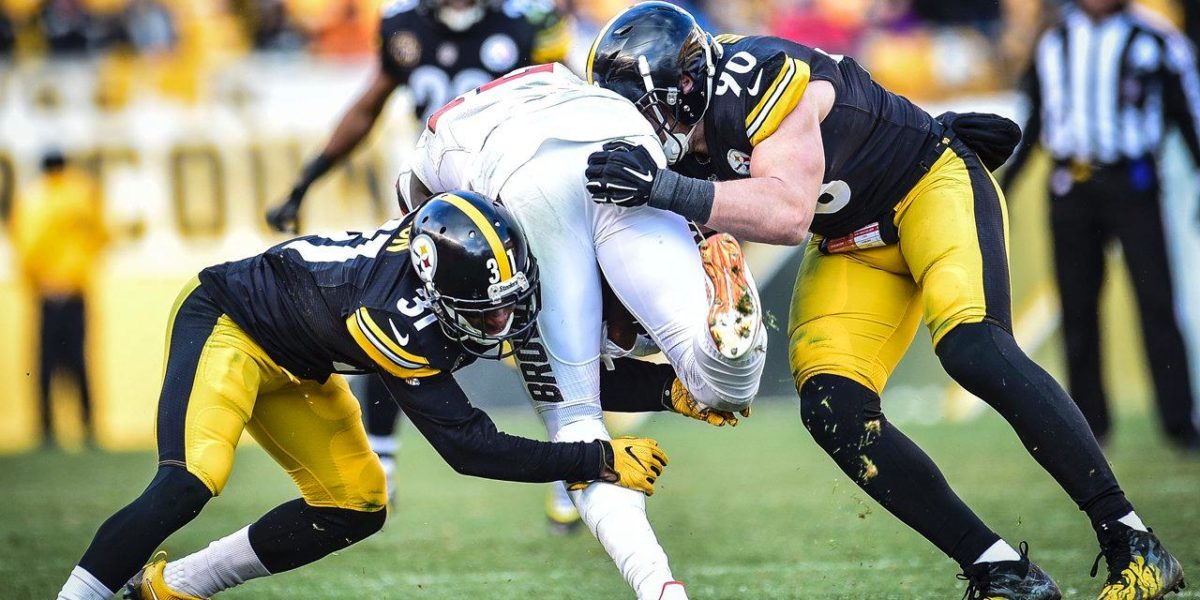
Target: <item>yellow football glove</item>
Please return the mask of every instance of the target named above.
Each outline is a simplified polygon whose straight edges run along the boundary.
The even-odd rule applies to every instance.
[[[680,414],[702,421],[717,427],[721,427],[727,424],[735,428],[740,421],[734,413],[703,406],[696,401],[680,380],[676,379],[673,383],[669,400],[664,398],[664,405],[669,409]],[[738,412],[744,417],[749,417],[752,410],[748,407]]]
[[[668,463],[668,457],[654,439],[629,437],[617,437],[609,442],[601,441],[604,451],[604,471],[601,476],[601,480],[641,492],[648,496],[652,496],[654,492],[654,484]]]

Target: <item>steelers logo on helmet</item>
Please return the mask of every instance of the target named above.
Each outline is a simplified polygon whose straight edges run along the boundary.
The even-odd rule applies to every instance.
[[[413,239],[410,246],[412,263],[422,281],[431,282],[434,278],[437,266],[437,252],[435,244],[428,234],[420,234]]]

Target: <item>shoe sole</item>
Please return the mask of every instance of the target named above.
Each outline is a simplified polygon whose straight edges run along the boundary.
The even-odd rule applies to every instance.
[[[761,324],[761,306],[756,289],[749,281],[742,251],[737,241],[729,234],[717,234],[702,242],[699,248],[705,273],[708,279],[709,304],[708,323],[710,336],[721,355],[729,359],[738,359],[745,355],[752,347]]]

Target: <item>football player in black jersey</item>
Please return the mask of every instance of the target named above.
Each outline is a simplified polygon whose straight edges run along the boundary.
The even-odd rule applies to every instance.
[[[196,600],[254,578],[298,568],[367,537],[383,526],[387,501],[382,467],[367,443],[358,405],[340,373],[377,373],[430,444],[459,473],[496,479],[531,482],[604,480],[649,494],[668,459],[653,440],[629,438],[573,443],[540,442],[500,433],[486,414],[472,406],[450,373],[480,357],[498,357],[513,353],[529,339],[538,309],[538,270],[521,229],[503,206],[471,192],[439,194],[403,221],[393,220],[373,232],[296,238],[250,258],[209,267],[185,287],[174,306],[167,335],[167,363],[157,411],[158,470],[152,481],[137,499],[104,522],[57,598],[68,600],[106,600],[128,580],[126,598]],[[293,477],[302,497],[275,508],[253,524],[169,565],[163,552],[137,570],[165,538],[188,523],[226,485],[242,431],[247,431]],[[623,387],[615,392],[624,410],[652,410],[675,377],[669,366],[652,365],[658,375],[620,379]]]
[[[394,0],[383,8],[379,36],[379,64],[365,90],[358,96],[337,125],[323,150],[306,164],[285,201],[268,212],[267,221],[278,231],[296,233],[299,210],[309,187],[353,151],[370,132],[391,95],[399,87],[407,87],[412,97],[416,117],[423,122],[436,110],[452,99],[517,68],[529,65],[563,61],[571,44],[568,22],[558,13],[552,0]]]
[[[1182,569],[1133,511],[1080,412],[1058,383],[1023,353],[1011,335],[1005,204],[989,170],[1004,162],[1020,135],[1015,125],[994,115],[944,115],[935,119],[905,99],[882,88],[855,61],[773,37],[723,35],[712,38],[685,12],[662,2],[646,2],[618,15],[599,34],[588,58],[589,79],[632,100],[659,131],[669,154],[676,157],[675,171],[658,168],[643,150],[615,145],[589,157],[588,184],[597,201],[628,205],[648,204],[752,241],[799,245],[812,233],[795,287],[789,327],[790,359],[805,426],[839,466],[878,502],[960,564],[975,598],[1050,599],[1061,596],[1053,581],[992,531],[955,495],[931,460],[883,416],[879,394],[924,319],[946,373],[1005,416],[1030,452],[1091,519],[1110,572],[1100,598],[1157,598],[1182,585]]]
[[[391,95],[398,87],[406,87],[411,94],[416,117],[424,122],[431,113],[455,97],[519,67],[564,60],[570,44],[569,24],[556,10],[553,0],[394,0],[382,10],[379,37],[379,65],[366,88],[345,113],[323,150],[308,162],[285,201],[268,212],[267,221],[278,231],[296,233],[300,208],[310,186],[354,150],[370,132]],[[395,430],[400,414],[377,379],[367,378],[363,389],[367,426],[373,448],[381,455],[391,488],[395,457]],[[561,509],[562,502],[547,504],[548,519],[569,528],[579,522],[573,508]]]

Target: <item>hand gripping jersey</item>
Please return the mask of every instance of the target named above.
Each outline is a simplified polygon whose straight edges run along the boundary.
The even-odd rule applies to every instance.
[[[409,217],[403,220],[391,220],[375,231],[327,237],[307,236],[284,242],[259,255],[210,267],[200,273],[201,284],[221,309],[267,351],[276,362],[297,377],[324,382],[331,373],[362,373],[380,370],[409,380],[453,371],[474,359],[443,334],[435,316],[425,305],[420,281],[411,263],[408,247]]]
[[[931,134],[934,119],[906,99],[882,88],[851,58],[832,55],[775,37],[721,35],[716,38],[722,47],[716,70],[712,99],[703,123],[710,156],[707,167],[692,159],[680,169],[692,175],[707,173],[721,180],[744,178],[750,175],[750,157],[754,147],[774,133],[784,119],[798,103],[811,80],[829,81],[837,92],[832,110],[821,124],[826,165],[823,185],[811,231],[828,238],[845,235],[876,220],[902,200],[915,181],[912,174],[927,152],[936,145],[936,136]]]
[[[482,85],[515,68],[563,60],[569,48],[570,36],[566,21],[556,12],[553,2],[542,0],[508,0],[498,7],[490,3],[483,20],[463,32],[453,32],[427,11],[420,9],[418,0],[397,0],[384,8],[380,28],[380,52],[383,68],[402,85],[411,90],[417,118],[426,119],[435,110],[456,96]]]
[[[500,190],[511,175],[530,160],[539,150],[559,142],[582,143],[622,139],[645,145],[663,166],[665,162],[660,143],[649,125],[632,104],[614,92],[586,84],[561,64],[554,63],[520,69],[456,98],[434,113],[427,122],[427,129],[420,139],[412,165],[413,173],[431,190],[469,189],[491,197],[500,197]],[[579,189],[583,189],[583,162],[569,168],[578,168]]]

